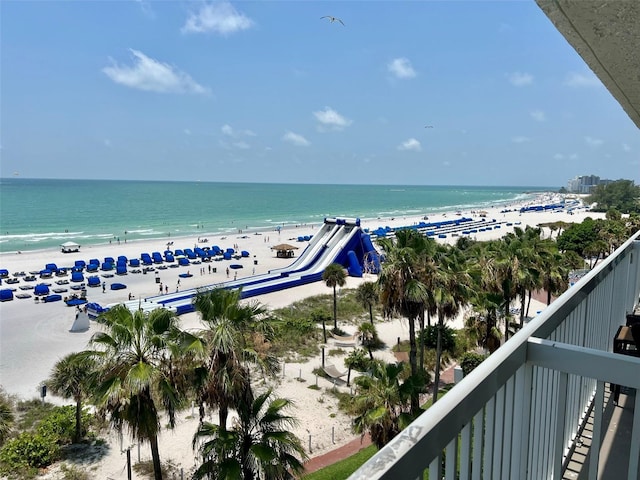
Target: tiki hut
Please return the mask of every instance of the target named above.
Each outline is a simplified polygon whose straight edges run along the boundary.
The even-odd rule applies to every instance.
[[[281,244],[271,247],[272,250],[276,250],[276,256],[279,258],[290,258],[294,256],[294,250],[298,249],[298,247],[287,244]]]

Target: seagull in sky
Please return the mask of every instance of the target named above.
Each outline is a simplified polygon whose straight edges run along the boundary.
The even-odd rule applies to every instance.
[[[320,18],[322,19],[326,18],[329,19],[330,23],[338,22],[342,24],[343,26],[345,25],[343,21],[339,18],[332,16],[324,16]]]
[[[427,125],[423,128],[435,128],[431,125]]]

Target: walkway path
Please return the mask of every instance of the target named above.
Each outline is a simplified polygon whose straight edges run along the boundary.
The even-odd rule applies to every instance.
[[[371,440],[368,434],[361,438],[357,438],[342,446],[336,449],[319,456],[311,458],[305,465],[305,474],[311,473],[333,464],[350,456],[371,445]],[[454,367],[449,367],[441,373],[440,386],[442,386],[454,383]]]

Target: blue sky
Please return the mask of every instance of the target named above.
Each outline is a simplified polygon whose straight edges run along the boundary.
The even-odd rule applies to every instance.
[[[370,184],[489,185],[562,186],[575,175],[594,174],[608,179],[628,178],[640,183],[640,132],[609,93],[533,1],[338,1],[245,1],[235,2],[133,1],[8,1],[1,2],[0,175],[28,177]]]

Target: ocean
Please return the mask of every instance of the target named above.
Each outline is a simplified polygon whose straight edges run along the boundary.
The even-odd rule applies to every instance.
[[[273,231],[278,227],[321,223],[325,217],[340,217],[370,219],[431,214],[446,211],[475,209],[526,200],[541,192],[550,190],[546,187],[412,186],[285,184],[99,180],[80,180],[0,178],[0,252],[8,252],[58,248],[61,243],[72,241],[81,245],[100,244],[117,241],[225,234],[245,230]]]

